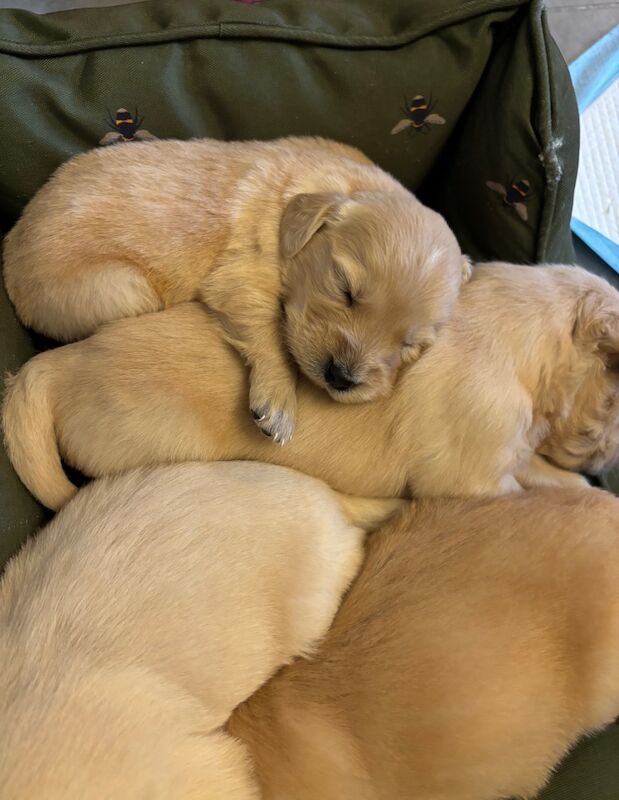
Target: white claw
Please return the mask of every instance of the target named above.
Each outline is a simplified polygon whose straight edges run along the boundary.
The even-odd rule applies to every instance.
[[[275,433],[273,437],[273,441],[276,442],[280,441],[279,440],[279,433]]]
[[[264,421],[266,419],[266,415],[262,415],[264,416],[259,417],[257,421],[260,422]]]

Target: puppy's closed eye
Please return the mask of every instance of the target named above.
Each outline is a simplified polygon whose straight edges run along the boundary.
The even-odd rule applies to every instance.
[[[353,290],[350,279],[348,274],[341,265],[336,263],[335,268],[335,274],[341,295],[347,307],[351,307],[356,303],[358,299],[356,291]]]
[[[606,353],[605,362],[608,370],[615,373],[619,376],[619,352],[612,352],[607,354]]]
[[[344,288],[343,292],[343,296],[347,306],[352,307],[355,303],[355,298],[350,288]]]

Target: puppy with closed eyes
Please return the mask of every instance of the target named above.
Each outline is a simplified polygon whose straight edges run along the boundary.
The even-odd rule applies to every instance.
[[[3,414],[6,449],[20,478],[35,496],[50,508],[58,508],[76,491],[62,470],[61,458],[91,477],[114,473],[139,465],[192,459],[211,460],[248,459],[288,465],[322,479],[340,491],[366,496],[495,495],[537,485],[587,485],[576,470],[600,472],[619,458],[619,293],[603,280],[577,267],[492,264],[477,267],[470,282],[464,287],[454,315],[428,353],[402,373],[389,397],[371,404],[350,406],[334,403],[307,381],[300,385],[300,425],[294,440],[285,448],[272,448],[239,411],[246,391],[245,372],[237,355],[227,346],[200,304],[186,304],[163,312],[112,323],[87,340],[37,355],[9,382]]]
[[[259,796],[244,747],[220,730],[234,708],[285,663],[311,652],[328,629],[342,596],[361,564],[364,536],[397,510],[402,501],[341,497],[320,482],[290,470],[263,464],[193,464],[144,469],[89,485],[9,563],[0,583],[0,782],[2,800],[222,800],[255,800]]]
[[[286,667],[234,714],[227,729],[250,748],[263,800],[405,800],[488,800],[535,797],[557,765],[579,738],[612,723],[619,713],[619,499],[598,490],[540,489],[496,499],[418,501],[370,538],[363,568],[345,599],[325,640],[311,660]]]
[[[470,269],[445,221],[356,149],[324,139],[295,137],[268,142],[158,141],[95,150],[68,160],[34,197],[5,241],[3,257],[6,288],[23,323],[61,342],[83,338],[110,320],[156,311],[186,301],[201,299],[219,320],[226,340],[236,348],[250,368],[249,404],[257,426],[281,445],[292,437],[296,418],[295,369],[289,354],[307,377],[340,402],[365,402],[389,393],[401,364],[413,360],[434,341],[437,329],[448,317]]]

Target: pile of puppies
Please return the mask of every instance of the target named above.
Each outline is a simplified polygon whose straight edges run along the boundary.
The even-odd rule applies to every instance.
[[[480,800],[534,796],[577,737],[610,723],[619,713],[619,500],[590,487],[579,472],[600,472],[619,458],[619,292],[578,267],[487,264],[472,268],[443,219],[353,148],[325,140],[294,138],[270,142],[156,141],[93,151],[68,161],[33,198],[4,244],[6,288],[23,323],[69,344],[36,356],[8,381],[2,414],[6,447],[16,471],[36,498],[60,514],[11,561],[0,584],[0,778],[4,800],[133,798],[311,800]],[[97,479],[78,493],[64,472],[62,461]]]

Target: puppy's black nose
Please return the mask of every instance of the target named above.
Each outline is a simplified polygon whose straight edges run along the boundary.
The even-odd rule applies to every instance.
[[[334,389],[340,391],[348,391],[358,384],[347,375],[343,368],[336,363],[333,358],[330,358],[325,366],[324,375],[326,382]]]

